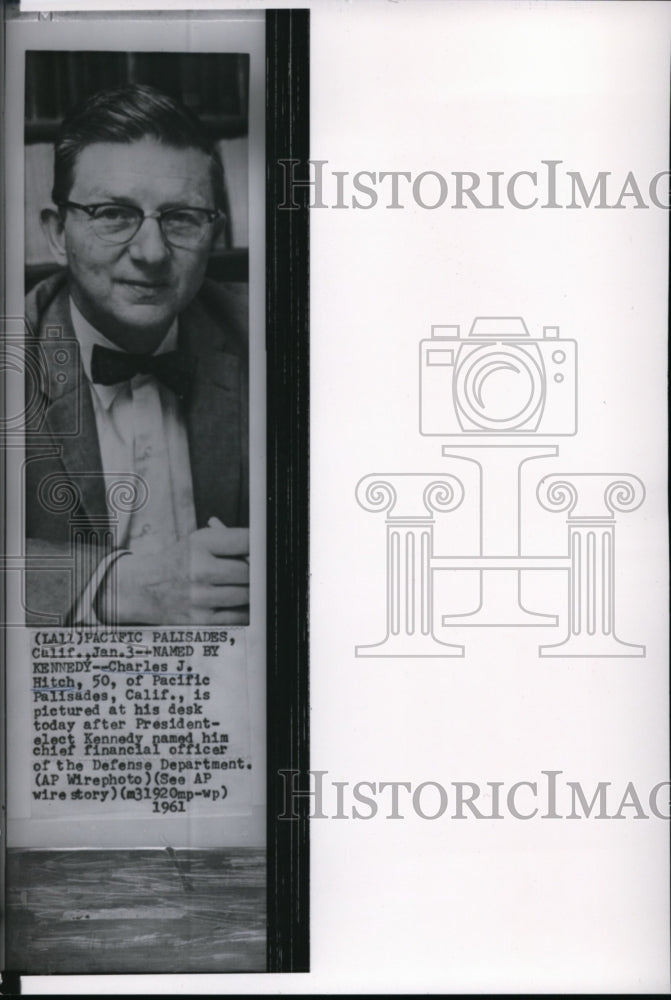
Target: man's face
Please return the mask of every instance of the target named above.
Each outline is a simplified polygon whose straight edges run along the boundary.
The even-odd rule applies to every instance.
[[[93,231],[88,217],[83,211],[68,209],[61,235],[69,267],[71,295],[82,314],[99,330],[124,349],[139,352],[153,350],[176,317],[194,297],[201,286],[215,233],[195,249],[175,248],[164,241],[157,219],[145,219],[134,238],[122,245],[111,245],[100,240]],[[73,184],[68,200],[85,205],[118,202],[135,206],[147,212],[187,206],[211,209],[215,208],[209,157],[196,148],[178,149],[163,145],[150,137],[128,144],[96,143],[84,148],[76,161]]]

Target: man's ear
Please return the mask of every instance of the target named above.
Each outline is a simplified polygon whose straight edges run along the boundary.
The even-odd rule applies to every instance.
[[[65,245],[64,220],[61,214],[57,209],[51,208],[44,208],[40,215],[41,226],[46,237],[51,253],[58,262],[64,266],[67,262],[67,255]]]

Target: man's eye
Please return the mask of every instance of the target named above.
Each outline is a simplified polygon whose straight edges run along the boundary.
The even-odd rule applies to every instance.
[[[125,206],[115,205],[105,205],[97,208],[93,217],[94,219],[106,222],[116,223],[131,222],[135,220],[136,214],[133,209]]]
[[[207,220],[206,214],[197,210],[183,209],[176,209],[166,213],[165,217],[169,223],[179,226],[198,226],[204,224]]]

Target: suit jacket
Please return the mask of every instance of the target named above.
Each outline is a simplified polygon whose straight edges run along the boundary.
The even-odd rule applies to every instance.
[[[82,368],[69,309],[67,274],[62,272],[43,281],[27,296],[26,396],[25,526],[27,559],[26,586],[26,624],[45,624],[45,614],[64,624],[101,556],[110,549],[110,521],[90,388]],[[178,343],[195,361],[194,381],[184,412],[189,448],[197,526],[202,528],[213,515],[229,526],[248,526],[248,434],[247,301],[240,288],[208,282],[178,319]]]

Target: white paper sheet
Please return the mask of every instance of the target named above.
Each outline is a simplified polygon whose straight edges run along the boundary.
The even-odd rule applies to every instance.
[[[324,207],[313,210],[311,228],[311,767],[322,772],[323,812],[311,825],[311,974],[302,976],[205,977],[198,990],[222,992],[668,992],[668,823],[651,812],[650,792],[668,779],[666,432],[668,212],[650,202],[649,181],[668,168],[668,82],[671,6],[667,3],[321,3],[311,7],[311,151],[324,165]],[[456,362],[442,364],[442,390],[420,383],[420,344],[441,326],[458,325],[464,343],[475,317],[522,317],[528,327],[544,403],[557,412],[522,435],[495,433],[491,451],[473,448],[483,437],[463,430],[455,404]],[[648,207],[629,193],[618,208],[546,208],[548,160],[559,161],[557,202],[571,203],[573,171],[589,189],[607,171],[605,203],[617,204],[630,171]],[[398,180],[404,208],[388,208],[390,180],[379,184],[379,171],[436,172],[447,182],[447,202],[434,210],[420,206],[409,182]],[[497,558],[510,560],[504,597],[499,588],[477,625],[444,626],[444,615],[478,607],[478,574]],[[502,209],[455,208],[455,174],[501,175]],[[605,818],[547,818],[549,771],[558,772],[556,813],[584,812],[571,781],[590,799],[605,781]],[[338,208],[338,170],[347,206],[352,205],[354,173],[372,170],[379,201],[371,209]],[[355,492],[364,477],[382,474],[406,500],[391,515],[384,505],[392,494]],[[490,817],[498,793],[502,819],[455,818],[457,783]],[[437,409],[435,436],[420,433],[421,393],[444,392],[445,410]],[[413,638],[393,656],[357,655],[356,648],[384,641],[389,634]],[[496,371],[503,408],[527,377],[519,368]],[[32,992],[90,990],[88,982],[30,980]],[[378,809],[368,820],[353,818],[359,782]],[[448,476],[441,504],[455,510],[430,510],[423,491]],[[422,555],[422,530],[432,558],[489,558],[483,563],[430,565]],[[520,605],[559,622],[508,624]],[[512,195],[539,204],[525,211],[506,196],[508,180],[519,170],[538,174],[516,180]],[[538,655],[569,636],[569,606],[573,639],[584,638],[563,655]],[[441,194],[440,178],[420,180],[419,193],[427,202]],[[379,782],[398,782],[399,819],[390,819],[392,791]],[[459,443],[471,463],[444,456],[442,447]],[[549,348],[543,327],[558,327],[561,345]],[[440,641],[463,647],[464,656],[441,655]],[[194,984],[186,978],[170,982],[170,991],[188,991]],[[559,399],[555,374],[564,374],[570,391]],[[167,989],[157,978],[140,986],[149,993]],[[539,501],[540,480],[550,492],[549,511]],[[520,466],[534,444],[547,453]],[[668,785],[654,802],[668,813]],[[128,985],[115,978],[104,989],[121,992]],[[480,497],[477,460],[486,473]]]

